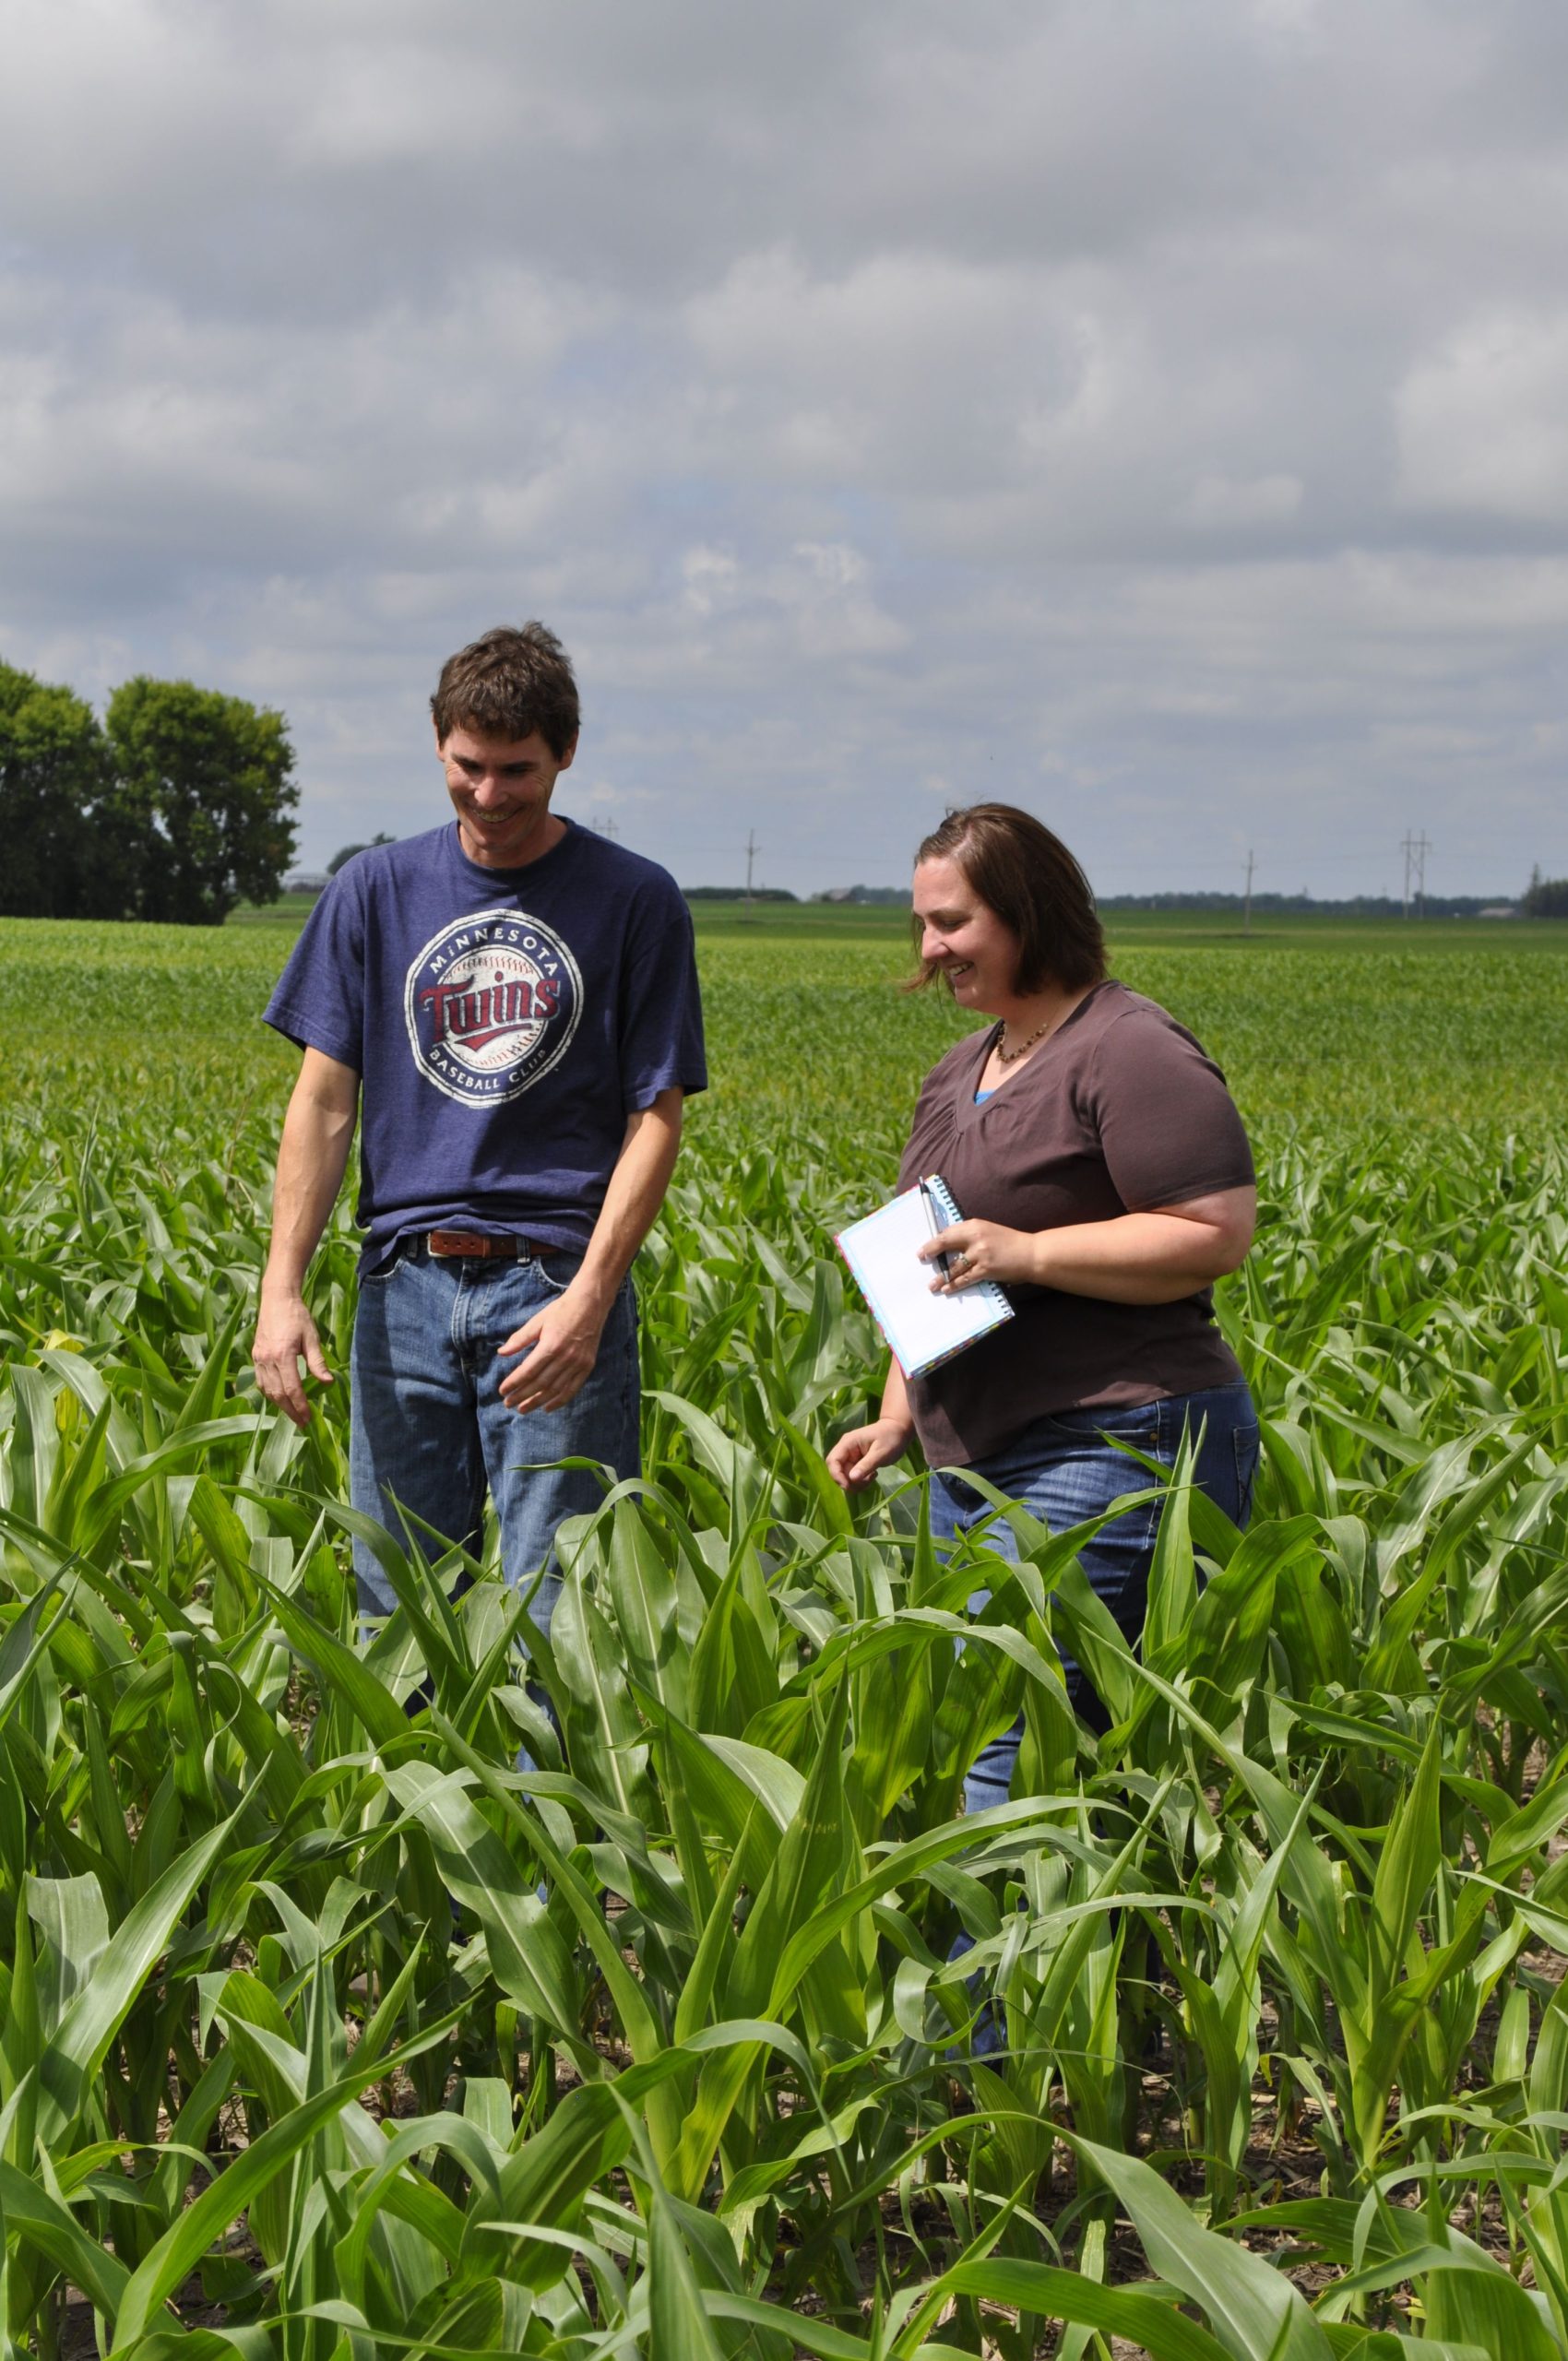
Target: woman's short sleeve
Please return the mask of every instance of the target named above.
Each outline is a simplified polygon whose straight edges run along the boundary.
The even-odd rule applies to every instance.
[[[1153,1210],[1252,1183],[1255,1170],[1245,1132],[1222,1073],[1192,1035],[1155,1005],[1135,1003],[1116,1018],[1099,1041],[1087,1080],[1092,1110],[1111,1179],[1123,1203],[1132,1211]]]

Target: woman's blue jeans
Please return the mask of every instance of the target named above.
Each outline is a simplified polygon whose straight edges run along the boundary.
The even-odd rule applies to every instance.
[[[434,1550],[425,1528],[472,1550],[480,1537],[487,1489],[498,1511],[504,1577],[516,1587],[552,1565],[555,1532],[564,1518],[597,1509],[604,1492],[593,1470],[546,1465],[573,1456],[607,1464],[623,1478],[640,1473],[637,1311],[630,1279],[623,1284],[605,1327],[595,1368],[582,1390],[564,1408],[519,1416],[500,1400],[499,1381],[517,1362],[498,1360],[497,1348],[513,1332],[564,1290],[581,1260],[571,1252],[493,1260],[432,1257],[423,1240],[405,1242],[393,1263],[362,1279],[354,1333],[351,1375],[350,1488],[354,1506],[381,1521],[402,1544],[409,1536],[398,1506],[414,1519],[413,1536],[429,1555]],[[385,1618],[396,1603],[386,1575],[370,1551],[356,1542],[355,1565],[361,1616]],[[561,1583],[551,1570],[531,1595],[532,1619],[547,1631]]]
[[[1135,1460],[1113,1446],[1119,1440],[1169,1466],[1174,1464],[1184,1430],[1202,1440],[1194,1472],[1198,1487],[1240,1527],[1247,1523],[1259,1450],[1259,1425],[1248,1387],[1241,1382],[1130,1407],[1074,1409],[1038,1418],[1002,1452],[974,1464],[974,1470],[1058,1533],[1105,1510],[1118,1498],[1145,1488],[1150,1479]],[[1160,1510],[1158,1501],[1111,1522],[1079,1553],[1084,1573],[1132,1646],[1140,1641]],[[1007,1800],[1022,1733],[1022,1721],[981,1750],[966,1781],[966,1809],[971,1813]],[[932,1476],[931,1525],[937,1540],[949,1540],[993,1513],[990,1502],[956,1477]],[[1090,1726],[1106,1727],[1104,1706],[1078,1665],[1063,1655],[1063,1671],[1069,1700]],[[985,1538],[998,1555],[1016,1560],[1018,1548],[1010,1528],[998,1518]],[[981,1592],[969,1603],[976,1613],[989,1596]]]

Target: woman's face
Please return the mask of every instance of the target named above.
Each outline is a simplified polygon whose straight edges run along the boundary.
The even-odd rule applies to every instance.
[[[980,897],[955,860],[944,857],[922,861],[914,872],[912,907],[921,926],[921,955],[942,969],[959,1005],[986,1014],[999,1014],[1016,997],[1014,987],[1019,955],[1019,943],[1011,928]]]

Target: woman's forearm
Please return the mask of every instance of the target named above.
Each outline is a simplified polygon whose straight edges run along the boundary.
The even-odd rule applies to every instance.
[[[1181,1300],[1237,1267],[1250,1244],[1250,1221],[1243,1239],[1236,1228],[1165,1212],[1132,1213],[1103,1222],[1075,1225],[1033,1234],[1035,1283],[1063,1292],[1130,1304],[1157,1304]]]
[[[1106,1301],[1155,1305],[1181,1300],[1238,1267],[1250,1247],[1255,1218],[1255,1192],[1249,1186],[1212,1193],[1171,1207],[1030,1232],[970,1218],[946,1228],[920,1251],[924,1261],[945,1255],[949,1276],[934,1283],[938,1292],[955,1292],[986,1278],[1004,1285],[1023,1283]]]
[[[906,1381],[900,1366],[896,1358],[891,1358],[880,1406],[880,1418],[897,1421],[909,1433],[913,1433],[913,1418],[909,1408]]]

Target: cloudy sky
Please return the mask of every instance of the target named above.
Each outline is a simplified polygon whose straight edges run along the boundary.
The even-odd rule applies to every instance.
[[[588,723],[563,806],[666,860],[686,884],[738,880],[754,831],[759,883],[901,882],[913,843],[951,801],[1004,794],[1056,825],[1105,892],[1238,885],[1251,848],[1260,890],[1399,891],[1406,832],[1426,833],[1432,890],[1517,890],[1534,862],[1568,873],[1568,11],[1535,0],[9,0],[0,113],[0,654],[98,697],[136,670],[182,674],[283,708],[300,755],[303,859],[440,814],[425,704],[442,657],[491,622],[543,615],[576,658]]]

